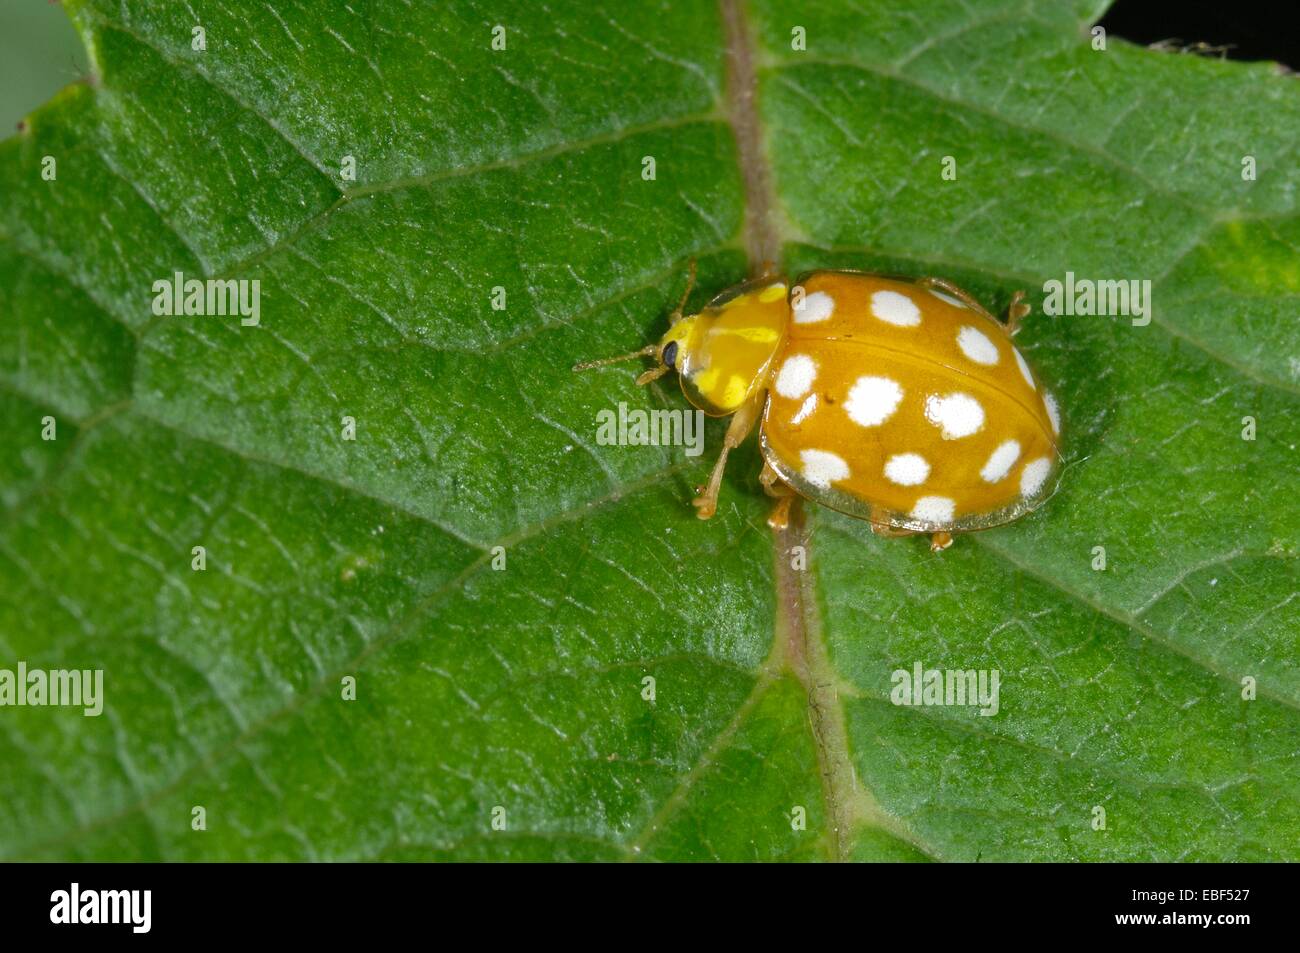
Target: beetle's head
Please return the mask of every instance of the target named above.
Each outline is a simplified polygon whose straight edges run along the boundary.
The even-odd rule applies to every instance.
[[[585,362],[575,365],[573,370],[580,371],[653,354],[656,359],[656,366],[637,377],[637,384],[644,385],[666,374],[668,370],[680,370],[691,349],[699,315],[683,315],[682,311],[695,283],[696,267],[694,257],[690,261],[687,283],[681,298],[670,317],[670,327],[658,344],[651,344],[639,350],[607,359]]]
[[[660,340],[656,355],[658,361],[664,370],[679,370],[691,347],[692,338],[697,326],[698,315],[680,316],[670,327]]]
[[[697,315],[684,316],[674,312],[672,325],[657,344],[652,344],[635,351],[609,358],[581,363],[574,366],[573,371],[581,371],[651,355],[656,358],[656,366],[640,375],[636,382],[643,385],[661,377],[670,370],[680,370],[692,347],[693,336],[697,328]]]

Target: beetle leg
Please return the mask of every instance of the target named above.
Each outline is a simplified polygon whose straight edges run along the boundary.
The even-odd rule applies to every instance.
[[[792,492],[788,495],[779,498],[774,505],[767,521],[770,528],[778,532],[786,529],[789,525],[791,509],[798,496]]]
[[[759,476],[760,483],[768,495],[775,498],[787,495],[781,491],[781,487],[786,486],[772,467],[765,460]]]
[[[898,538],[916,535],[916,531],[896,528],[891,526],[886,523],[879,523],[871,521],[869,525],[874,534],[885,538]]]
[[[993,315],[971,294],[947,279],[935,277],[925,277],[917,280],[918,284],[929,289],[942,291],[956,298],[973,310],[995,321],[999,320]]]
[[[873,533],[885,538],[897,538],[918,535],[922,535],[919,531],[897,528],[890,525],[882,515],[878,517],[874,509],[869,524]],[[952,534],[948,532],[937,532],[929,534],[931,552],[938,553],[950,547],[953,542]]]
[[[895,538],[916,535],[917,531],[893,527],[890,523],[884,511],[877,507],[873,506],[868,520],[870,528],[874,534],[887,538]]]
[[[725,434],[723,446],[706,486],[699,489],[693,503],[697,510],[696,516],[702,519],[709,519],[715,514],[720,486],[727,458],[730,451],[741,444],[748,435],[757,419],[764,395],[761,391],[752,398],[735,412]]]
[[[1014,335],[1018,332],[1021,320],[1030,313],[1031,309],[1030,305],[1024,303],[1025,291],[1018,290],[1014,293],[1008,308],[1008,313],[1005,325],[1008,335]]]
[[[1024,303],[1025,292],[1020,290],[1014,292],[1005,321],[1001,321],[991,313],[976,299],[962,288],[945,279],[934,277],[926,277],[918,280],[918,284],[927,288],[940,290],[955,297],[973,310],[1003,325],[1009,335],[1015,335],[1019,329],[1021,319],[1030,313],[1031,307]]]
[[[788,527],[791,508],[798,495],[794,489],[782,481],[774,469],[765,461],[758,479],[769,497],[775,498],[776,502],[767,520],[769,527],[778,531],[783,530]]]

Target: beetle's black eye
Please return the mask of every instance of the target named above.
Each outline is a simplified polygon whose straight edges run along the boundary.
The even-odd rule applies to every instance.
[[[678,341],[670,341],[664,348],[662,352],[662,360],[665,366],[670,368],[674,367],[676,357],[678,350]]]

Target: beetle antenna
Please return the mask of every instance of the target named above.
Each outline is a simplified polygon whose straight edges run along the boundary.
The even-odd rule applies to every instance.
[[[641,349],[621,355],[603,359],[580,363],[573,366],[572,371],[577,372],[630,360],[640,357],[656,354],[659,345],[651,344]]]
[[[670,316],[670,325],[675,324],[683,318],[683,310],[696,281],[696,259],[692,257],[689,262],[688,269],[688,278],[686,286],[678,305]]]

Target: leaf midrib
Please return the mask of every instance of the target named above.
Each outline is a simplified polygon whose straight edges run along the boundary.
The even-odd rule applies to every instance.
[[[800,680],[806,694],[809,729],[822,785],[830,860],[845,861],[850,857],[856,833],[869,826],[935,856],[901,820],[885,812],[857,776],[849,746],[844,711],[836,688],[816,599],[813,555],[808,528],[797,497],[786,529],[772,533],[776,613],[773,626],[773,659]],[[757,51],[743,0],[719,0],[726,39],[728,118],[734,133],[746,196],[745,239],[752,276],[761,274],[769,262],[778,262],[782,246],[778,223],[779,205],[758,106]],[[808,555],[804,570],[793,570],[789,554],[798,546]]]

